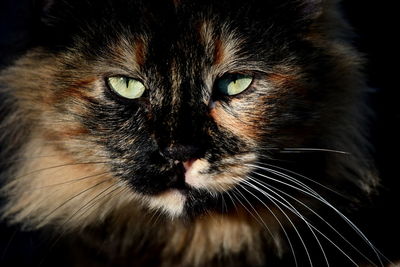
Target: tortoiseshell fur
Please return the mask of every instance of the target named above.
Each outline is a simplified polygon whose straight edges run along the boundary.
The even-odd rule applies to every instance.
[[[273,201],[245,183],[250,177],[290,194],[322,214],[333,224],[341,219],[327,211],[328,207],[311,197],[281,183],[286,181],[282,175],[259,168],[268,164],[298,172],[347,197],[339,197],[323,187],[297,177],[343,210],[357,205],[375,191],[380,181],[370,159],[366,123],[370,114],[364,103],[367,87],[360,71],[362,59],[348,42],[351,32],[339,14],[335,0],[198,1],[194,0],[171,1],[109,0],[56,0],[46,9],[36,43],[0,73],[1,152],[4,206],[2,210],[3,218],[28,229],[52,229],[61,233],[79,253],[73,253],[76,266],[294,266],[291,246],[295,247],[297,261],[303,266],[309,263],[302,244],[297,238],[296,231],[308,231],[308,225],[290,211],[286,217]],[[107,87],[106,78],[115,75],[124,75],[142,81],[147,89],[144,97],[134,100],[121,99]],[[226,73],[245,73],[254,77],[251,87],[237,96],[220,96],[215,89],[214,81]],[[324,259],[319,246],[309,233],[302,233],[313,254],[315,266],[322,266]],[[348,265],[349,260],[321,236],[321,242]],[[361,250],[371,254],[372,261],[379,263],[372,250],[360,238]],[[196,159],[186,175],[190,182],[185,183],[183,162]],[[304,216],[316,217],[302,205],[291,200]],[[366,259],[353,251],[349,253],[354,261],[362,264]],[[279,181],[268,180],[263,174]],[[292,243],[287,241],[286,234],[291,237]]]

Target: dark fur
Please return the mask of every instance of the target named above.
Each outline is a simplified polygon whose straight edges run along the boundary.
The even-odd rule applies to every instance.
[[[365,123],[370,115],[364,101],[367,86],[360,71],[362,59],[347,41],[351,33],[336,10],[336,1],[289,0],[251,1],[245,4],[241,1],[56,1],[46,9],[37,32],[37,39],[32,48],[1,73],[2,114],[9,114],[1,123],[2,162],[8,167],[2,173],[7,185],[5,215],[8,221],[21,224],[30,229],[56,226],[63,230],[72,246],[82,246],[88,250],[75,257],[80,261],[87,260],[96,266],[101,264],[206,265],[263,265],[294,264],[284,236],[281,247],[276,245],[254,215],[248,214],[252,207],[246,203],[238,211],[230,204],[221,210],[224,200],[236,190],[231,188],[215,195],[204,189],[195,189],[185,183],[183,162],[192,159],[205,159],[211,165],[204,174],[216,179],[223,175],[256,175],[257,169],[245,170],[249,161],[238,157],[251,153],[257,156],[257,160],[287,168],[301,173],[347,196],[345,200],[320,187],[318,192],[339,207],[357,206],[374,192],[380,180],[370,159]],[[114,202],[80,202],[67,201],[75,194],[53,192],[54,196],[65,198],[66,202],[44,211],[46,205],[22,204],[29,199],[15,176],[15,168],[24,169],[30,161],[25,159],[34,148],[42,145],[57,153],[57,162],[87,164],[79,169],[72,167],[68,172],[95,175],[100,171],[111,181],[110,186],[99,189],[95,197],[107,192]],[[187,197],[181,214],[176,218],[163,217],[154,223],[151,211],[139,201],[133,206],[133,192],[144,198],[157,197],[172,187]],[[211,220],[220,216],[228,229],[250,224],[255,231],[248,236],[260,238],[244,245],[235,252],[231,247],[225,252],[216,241],[200,241],[195,238],[214,236],[213,231],[219,231]],[[207,79],[214,81],[226,72],[246,72],[255,77],[256,82],[251,88],[234,97],[220,96]],[[106,78],[113,75],[123,75],[141,80],[148,89],[145,96],[136,100],[122,99],[107,87]],[[259,200],[272,207],[274,203],[255,190],[240,190],[266,221],[269,213]],[[337,227],[342,230],[363,253],[372,253],[370,248],[343,223],[337,222]],[[312,250],[315,262],[322,265],[323,259],[317,244],[304,224],[301,233]],[[324,206],[276,182],[269,183],[305,201],[315,209]],[[305,148],[339,149],[349,154],[328,152],[290,153],[290,148]],[[293,240],[301,265],[308,264],[308,260],[300,242]],[[335,235],[302,207],[298,206],[325,233]],[[75,213],[84,203],[91,208],[79,218],[74,218]],[[323,216],[333,224],[341,218],[328,212]],[[354,251],[350,251],[351,258],[360,263],[366,260]],[[232,56],[231,65],[215,70],[228,56]],[[347,260],[333,247],[331,252],[339,262]],[[217,253],[206,252],[207,242],[216,246]],[[225,43],[235,47],[232,55],[220,45]],[[296,234],[289,223],[285,223],[291,237],[296,239]],[[53,179],[35,175],[30,181]],[[348,249],[348,245],[336,237],[335,242]],[[270,222],[274,232],[281,232],[274,222]],[[179,247],[176,238],[181,238],[186,246]],[[27,189],[36,187],[35,181],[25,185]],[[192,251],[198,251],[199,255],[186,258]],[[77,231],[85,233],[82,239],[76,237]],[[122,192],[117,186],[119,181],[124,183]],[[216,108],[210,108],[210,102],[218,103]],[[96,162],[102,162],[101,167],[91,166]],[[49,205],[53,202],[49,188]],[[229,156],[234,162],[223,162]],[[376,256],[371,256],[374,262],[379,263]],[[292,217],[296,225],[302,222]],[[7,164],[10,158],[17,163]]]

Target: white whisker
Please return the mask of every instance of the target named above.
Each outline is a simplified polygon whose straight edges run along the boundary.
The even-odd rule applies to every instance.
[[[289,202],[281,196],[272,190],[272,189],[262,185],[265,188],[283,200],[286,204],[276,199],[275,200],[282,205],[291,211],[305,222],[308,227],[316,240],[323,254],[324,259],[329,267],[329,263],[325,252],[318,238],[315,234],[314,231],[316,231],[320,234],[329,242],[333,245],[347,258],[353,263],[357,265],[353,259],[346,253],[335,243],[328,237],[320,231],[313,225]],[[264,193],[265,192],[260,190],[262,189],[256,188],[260,192]],[[256,182],[258,181],[254,180],[252,181]],[[365,259],[369,260],[368,258]]]
[[[279,244],[279,242],[276,237],[264,221],[260,215],[256,210],[250,203],[237,188],[234,188],[234,191],[232,191],[234,197],[236,198],[243,208],[245,208],[248,213],[257,221],[267,229],[268,233],[269,233],[276,244]],[[235,192],[239,193],[250,206],[254,211],[258,217],[258,218],[251,212],[235,194]],[[292,246],[290,245],[294,256],[295,262],[296,267],[298,266],[296,257]],[[284,230],[286,237],[289,238],[285,230]],[[279,224],[281,225],[278,219],[277,219]],[[290,239],[288,239],[288,240],[291,245],[290,240]],[[273,216],[275,217],[275,216],[272,211]]]
[[[287,214],[281,209],[279,205],[277,205],[272,196],[265,192],[260,190],[252,185],[253,184],[247,184],[246,181],[243,182],[262,193],[277,207],[286,218],[292,226],[299,238],[306,252],[308,259],[310,263],[310,266],[313,266],[312,260],[307,247],[297,228]],[[270,208],[260,199],[241,185],[242,188],[249,193],[259,201],[263,204],[263,206],[270,210]],[[278,219],[274,216],[278,221],[285,233],[287,235],[285,230],[284,229],[284,228]]]
[[[44,221],[49,217],[55,212],[62,207],[75,198],[85,193],[86,193],[100,185],[110,180],[112,180],[112,178],[110,178],[99,182],[94,185],[89,187],[84,190],[83,190],[69,198],[61,204],[54,209],[43,218],[43,222]]]
[[[287,152],[304,152],[302,151],[309,152],[328,152],[340,154],[351,155],[351,153],[344,151],[331,149],[319,148],[304,148],[300,147],[288,148],[284,147],[286,148],[283,148],[279,151],[284,153]]]
[[[47,167],[31,171],[27,173],[25,173],[19,176],[14,178],[13,180],[16,180],[21,179],[29,175],[31,175],[35,173],[38,173],[43,171],[55,169],[65,167],[80,165],[89,165],[94,164],[92,165],[99,164],[105,164],[109,162],[104,161],[98,162],[75,162],[58,165]],[[38,177],[40,177],[39,175]]]
[[[250,180],[249,181],[245,181],[247,184],[261,193],[265,195],[265,194],[269,195],[266,197],[270,197],[288,209],[297,216],[304,221],[311,232],[313,236],[316,240],[322,252],[324,258],[326,262],[327,266],[329,266],[329,262],[327,258],[326,254],[318,238],[315,234],[313,230],[310,226],[310,222],[296,209],[293,205],[282,196],[277,193],[273,190],[265,185],[260,184],[262,186],[268,190],[279,198],[286,203],[288,204],[286,205],[285,206],[282,202],[266,192],[260,188],[251,183],[250,181],[252,181],[259,184],[259,182],[251,177],[246,177]]]
[[[255,174],[265,178],[287,186],[305,194],[319,201],[327,206],[333,210],[363,239],[374,252],[377,257],[379,261],[381,266],[384,266],[382,261],[381,256],[385,257],[368,239],[365,235],[355,224],[336,208],[320,195],[309,187],[300,182],[292,177],[288,177],[287,175],[280,176],[289,180],[297,185],[301,186],[303,188],[296,187],[296,186],[279,180],[262,174],[257,172],[252,172]],[[251,164],[248,164],[249,166],[263,170],[268,171],[270,169]]]
[[[112,184],[100,192],[89,201],[87,202],[72,214],[71,217],[83,210],[81,216],[91,208],[99,202],[97,201],[99,201],[106,196],[114,192],[118,189],[122,188],[122,190],[125,190],[127,188],[122,187],[121,184]],[[112,188],[113,189],[109,192],[107,192],[107,191]],[[94,212],[98,212],[95,210],[91,211]],[[104,196],[101,195],[105,194],[104,195]]]
[[[259,164],[264,165],[264,167],[259,166],[257,167],[264,168],[268,171],[284,178],[294,179],[294,177],[292,177],[285,173],[278,171],[280,170],[294,175],[298,177],[302,178],[315,184],[345,199],[348,199],[348,197],[324,185],[312,179],[293,171],[277,166],[269,164],[262,162],[256,162]],[[304,184],[299,181],[300,184],[306,185]],[[271,168],[275,168],[276,169],[271,169]],[[310,189],[312,188],[307,187]]]
[[[283,225],[279,219],[275,214],[270,207],[269,207],[261,200],[256,196],[253,194],[240,184],[239,185],[241,188],[249,193],[259,201],[260,201],[261,204],[268,209],[268,210],[278,223],[281,228],[283,231],[285,236],[288,241],[290,247],[295,261],[296,267],[297,265],[297,258],[295,254],[294,249],[288,234],[286,230]],[[288,219],[290,222],[290,219],[284,214]],[[239,192],[244,198],[243,194],[240,193],[240,190]],[[300,234],[299,237],[301,240]],[[293,224],[291,225],[295,227]],[[282,209],[281,212],[283,213]],[[246,181],[241,181],[244,182]]]
[[[358,253],[368,261],[372,264],[374,264],[372,260],[371,260],[364,254],[358,249],[349,241],[335,228],[327,221],[321,216],[311,208],[309,207],[301,201],[297,199],[289,194],[271,185],[267,185],[265,182],[261,181],[254,180],[254,182],[259,183],[263,183],[260,185],[266,188],[271,188],[292,199],[303,206],[314,214],[340,237]]]
[[[227,194],[231,201],[237,213],[238,213],[238,210],[235,202],[230,194],[230,192],[228,191],[224,192]]]
[[[101,172],[103,173],[92,174],[94,175],[89,175],[82,177],[69,180],[59,183],[47,185],[41,187],[29,188],[28,191],[42,190],[45,189],[52,187],[64,185],[74,183],[85,180],[102,175],[109,173],[107,172]],[[59,191],[58,189],[57,191]]]

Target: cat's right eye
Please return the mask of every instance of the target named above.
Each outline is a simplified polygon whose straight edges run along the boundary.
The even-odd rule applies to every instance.
[[[129,99],[133,99],[140,98],[144,93],[146,89],[143,83],[135,79],[127,77],[121,76],[113,76],[115,77],[111,77],[107,78],[107,82],[109,87],[116,93],[122,97]]]

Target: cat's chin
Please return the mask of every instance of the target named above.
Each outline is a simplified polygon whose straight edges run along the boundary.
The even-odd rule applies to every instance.
[[[195,219],[211,212],[221,214],[226,213],[233,209],[230,204],[225,202],[227,192],[213,193],[207,190],[188,187],[186,190],[172,188],[156,195],[146,196],[145,199],[148,207],[153,211],[163,214],[167,217],[174,220],[181,219],[184,221]]]
[[[184,190],[172,188],[158,194],[145,197],[148,207],[154,211],[159,212],[172,219],[185,219],[183,220],[194,218],[201,216],[210,211],[220,211],[217,207],[221,207],[222,204],[221,199],[221,194],[212,194],[206,190],[201,190],[190,188]]]
[[[187,199],[187,195],[182,192],[181,190],[172,188],[164,192],[147,198],[147,201],[150,208],[154,210],[161,211],[169,216],[174,218],[179,217],[184,213],[185,205]]]

